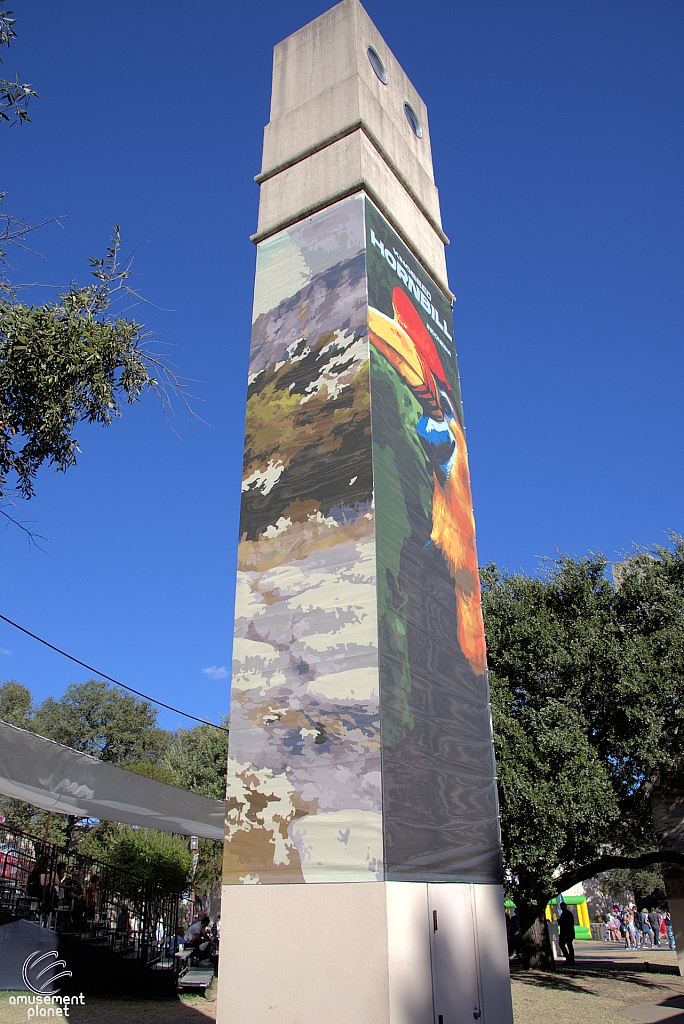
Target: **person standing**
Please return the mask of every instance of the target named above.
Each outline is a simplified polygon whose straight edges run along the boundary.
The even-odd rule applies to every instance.
[[[93,929],[95,920],[97,900],[97,890],[99,882],[99,876],[94,872],[90,875],[90,880],[86,890],[86,916],[87,926]]]
[[[509,959],[514,959],[521,956],[521,932],[516,908],[512,908],[510,915],[506,915],[508,947]]]
[[[649,946],[653,945],[648,913],[647,909],[643,908],[639,915],[640,921],[640,925],[643,935],[643,943],[642,948],[647,948],[646,944],[648,939]]]
[[[667,941],[667,930],[664,911],[660,910],[658,912],[660,915],[660,927],[659,938],[663,943]]]
[[[628,907],[623,912],[623,922],[625,937],[625,948],[638,948],[638,943],[637,930],[635,926],[632,912]]]
[[[39,906],[43,903],[46,889],[49,877],[47,866],[48,860],[47,856],[41,855],[37,860],[32,870],[28,875],[26,887],[26,895],[31,901],[33,907],[34,902]]]
[[[624,908],[621,913],[621,936],[623,939],[625,948],[629,948],[629,912],[627,908]]]
[[[70,920],[71,927],[74,932],[80,932],[82,928],[83,919],[85,912],[86,903],[84,890],[80,878],[80,870],[74,867],[65,885],[65,897],[71,911]]]
[[[653,933],[653,943],[655,947],[659,947],[660,943],[659,939],[660,933],[661,916],[655,908],[648,913],[648,918],[649,924]]]
[[[575,925],[574,915],[566,903],[562,903],[562,911],[558,920],[559,932],[559,947],[568,964],[574,965],[575,961],[574,949]]]
[[[627,935],[624,918],[624,909],[617,905],[616,904],[615,911],[619,926],[618,936],[620,940],[627,942]]]
[[[116,925],[116,936],[121,942],[123,948],[126,949],[128,948],[132,931],[132,926],[129,909],[127,904],[122,904],[121,908],[118,915]]]
[[[66,873],[67,866],[66,862],[60,861],[57,864],[53,873],[48,913],[55,912],[55,926],[59,931],[59,912],[63,909],[65,897],[64,880]]]
[[[667,940],[671,950],[676,950],[674,931],[671,918],[669,911],[666,911],[663,919],[665,924]]]
[[[612,936],[612,941],[619,942],[622,936],[622,919],[619,906],[617,905],[613,905],[610,914]]]

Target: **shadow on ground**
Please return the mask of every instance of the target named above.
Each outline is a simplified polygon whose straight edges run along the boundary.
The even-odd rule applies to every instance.
[[[515,981],[534,988],[545,989],[560,992],[583,992],[589,995],[596,995],[596,986],[590,987],[592,981],[605,981],[613,975],[621,982],[633,986],[634,994],[642,994],[646,997],[654,991],[661,989],[663,982],[662,977],[654,975],[653,980],[631,971],[620,970],[610,971],[604,968],[597,969],[574,967],[561,967],[556,973],[536,971],[517,970],[514,974]]]
[[[143,1020],[147,1024],[206,1024],[216,1017],[216,1000],[197,997],[159,1001],[128,998],[106,998],[86,997],[85,1005],[70,1007],[69,1019],[78,1024],[140,1024]],[[3,993],[0,999],[0,1024],[25,1024],[27,1017],[27,1006],[9,1004],[9,993]]]

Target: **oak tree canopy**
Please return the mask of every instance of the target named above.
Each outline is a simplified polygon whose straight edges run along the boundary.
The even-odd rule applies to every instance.
[[[618,565],[611,579],[605,556],[592,553],[578,560],[564,555],[548,563],[540,575],[507,574],[492,563],[481,571],[499,791],[503,853],[508,893],[518,906],[527,964],[548,967],[552,964],[543,915],[548,900],[576,883],[610,868],[642,867],[659,860],[649,805],[651,787],[678,787],[684,766],[680,735],[684,705],[684,541],[673,534],[670,545],[639,551]]]

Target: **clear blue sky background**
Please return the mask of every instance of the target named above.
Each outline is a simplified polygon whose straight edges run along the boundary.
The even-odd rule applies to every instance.
[[[533,573],[540,556],[600,549],[612,558],[631,544],[661,542],[665,530],[683,531],[682,111],[684,6],[680,0],[457,0],[451,3],[368,0],[367,10],[427,103],[448,249],[481,560]],[[49,540],[49,555],[30,549],[17,529],[0,532],[1,612],[123,681],[197,714],[216,717],[228,709],[229,677],[211,678],[202,668],[230,666],[236,536],[254,252],[249,236],[256,226],[262,129],[268,118],[272,45],[325,10],[325,0],[263,0],[257,5],[224,0],[119,2],[15,0],[19,37],[6,54],[2,73],[35,84],[32,124],[0,129],[0,188],[8,193],[4,208],[31,221],[65,214],[64,229],[47,228],[36,241],[48,262],[20,262],[21,278],[60,285],[89,277],[86,256],[103,253],[112,224],[119,222],[127,245],[147,239],[135,262],[143,294],[172,312],[147,309],[146,322],[177,346],[174,357],[182,372],[203,382],[196,387],[208,426],[177,421],[182,441],[170,430],[151,396],[109,429],[80,426],[81,459],[69,474],[40,473],[37,498],[21,513]],[[0,675],[26,682],[38,699],[88,675],[0,622]],[[173,728],[183,720],[163,712],[160,723]]]

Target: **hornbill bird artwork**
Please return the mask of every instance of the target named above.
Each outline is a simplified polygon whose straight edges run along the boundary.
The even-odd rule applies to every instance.
[[[474,672],[481,676],[486,669],[486,653],[470,482],[465,436],[454,405],[453,393],[434,342],[409,296],[397,285],[392,294],[393,318],[369,306],[369,327],[371,343],[390,364],[421,406],[423,414],[416,424],[416,430],[434,481],[431,541],[442,553],[455,583],[457,606],[459,645]]]

